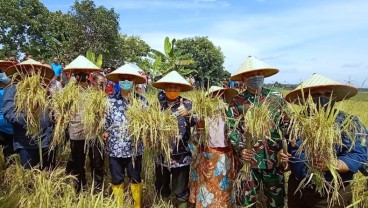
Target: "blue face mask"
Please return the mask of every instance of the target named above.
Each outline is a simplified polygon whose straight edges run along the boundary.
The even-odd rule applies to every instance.
[[[11,80],[6,76],[5,72],[1,72],[3,73],[0,73],[0,83],[5,84],[11,83],[10,82]]]
[[[120,89],[121,89],[126,92],[130,91],[132,89],[133,85],[133,81],[125,80],[123,81],[119,81],[119,85]]]

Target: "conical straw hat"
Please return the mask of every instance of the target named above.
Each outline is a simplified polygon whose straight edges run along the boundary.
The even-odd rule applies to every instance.
[[[135,65],[130,63],[128,63],[120,67],[114,71],[110,73],[106,76],[106,78],[114,82],[118,82],[123,80],[127,80],[134,81],[135,84],[141,84],[146,83],[146,79],[140,73],[140,71],[144,71]]]
[[[225,93],[225,97],[226,103],[230,103],[234,96],[238,94],[238,91],[236,89],[230,88],[225,88],[217,86],[211,86],[208,90],[206,94],[206,96],[221,95],[223,93]]]
[[[8,77],[12,77],[14,74],[18,72],[24,74],[30,74],[30,72],[34,70],[41,73],[40,74],[41,76],[47,78],[45,79],[51,80],[54,76],[54,72],[50,66],[45,64],[41,64],[41,63],[36,61],[32,59],[29,59],[27,60],[11,66],[6,69],[5,72]]]
[[[171,84],[179,86],[181,88],[181,92],[189,91],[193,89],[193,86],[186,80],[176,71],[172,71],[166,75],[156,82],[152,84],[155,87],[161,89],[165,89],[166,86]]]
[[[10,61],[4,60],[0,60],[0,69],[4,70],[11,66],[15,64],[17,64],[17,62]]]
[[[275,68],[271,67],[263,62],[251,56],[249,56],[245,61],[238,69],[236,73],[232,75],[231,80],[236,81],[241,81],[242,79],[242,77],[246,77],[251,73],[257,72],[261,72],[264,76],[264,77],[268,77],[273,75],[279,72],[279,70]]]
[[[313,74],[313,75],[309,77],[306,81],[302,82],[297,88],[290,92],[285,96],[286,101],[291,102],[299,101],[302,102],[304,98],[305,98],[310,95],[309,94],[322,89],[327,89],[332,91],[335,98],[335,101],[339,101],[350,98],[354,96],[358,93],[358,90],[354,87],[347,85],[345,85],[333,80],[318,74]],[[304,97],[303,99],[303,95],[304,93]]]
[[[102,71],[102,70],[89,60],[85,57],[82,55],[80,55],[75,59],[63,69],[63,71],[68,72],[76,73],[81,72],[87,73],[98,72]]]

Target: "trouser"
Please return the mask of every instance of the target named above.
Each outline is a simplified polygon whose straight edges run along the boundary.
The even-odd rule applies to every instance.
[[[85,163],[86,157],[85,144],[85,140],[70,140],[70,144],[71,152],[67,163],[66,170],[67,174],[71,174],[76,176],[77,182],[76,189],[78,192],[82,190],[86,183]],[[88,145],[88,154],[90,161],[90,165],[94,188],[94,192],[100,192],[103,186],[104,170],[104,164],[103,149],[101,144],[97,142],[93,142],[95,143]]]
[[[261,184],[263,185],[263,189],[266,205],[269,208],[284,208],[284,199],[285,195],[284,180],[283,174],[277,172],[276,169],[265,170],[261,169],[251,169],[251,180],[242,182],[241,187],[240,193],[237,193],[238,200],[240,200],[240,204],[244,206],[254,205],[254,208],[259,200],[256,195],[260,192]]]
[[[163,197],[169,197],[172,191],[172,193],[176,195],[177,200],[183,202],[188,201],[189,197],[189,189],[188,185],[189,179],[190,165],[176,168],[171,168],[170,170],[166,167],[159,165],[155,164],[155,174],[156,178],[155,185],[156,191]],[[170,175],[172,175],[172,190],[170,190]]]
[[[125,175],[125,169],[127,172],[127,174],[132,183],[135,184],[141,183],[141,175],[140,177],[142,166],[142,156],[138,156],[134,158],[134,162],[133,164],[133,159],[132,157],[126,158],[121,158],[109,157],[109,165],[111,174],[112,184],[114,185],[118,185],[123,183]]]
[[[303,189],[299,190],[295,193],[300,183],[300,181],[296,179],[293,175],[290,175],[288,182],[288,208],[323,208],[327,207],[336,208],[341,208],[345,207],[350,204],[351,204],[352,200],[352,196],[351,187],[347,182],[344,183],[345,187],[339,190],[339,203],[336,202],[335,204],[330,206],[328,199],[327,201],[327,196],[322,197],[319,193],[317,193],[313,187],[306,187]]]
[[[42,148],[42,152],[39,151],[39,149],[18,149],[17,151],[19,155],[21,165],[26,169],[30,169],[38,165],[40,165],[40,169],[52,169],[55,165],[55,160],[54,153],[52,150],[50,153],[48,148]],[[42,154],[42,160],[41,162],[40,153]]]
[[[3,152],[5,159],[5,160],[7,163],[8,164],[9,157],[13,154],[15,154],[15,152],[13,146],[13,136],[12,134],[8,134],[4,132],[0,132],[0,136],[2,139],[0,140],[0,144],[3,148]]]

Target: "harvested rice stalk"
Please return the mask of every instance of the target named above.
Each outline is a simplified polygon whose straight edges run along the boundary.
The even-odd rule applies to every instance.
[[[214,118],[219,118],[217,117],[226,118],[226,113],[227,105],[220,96],[213,97],[207,96],[206,97],[206,92],[203,90],[199,90],[197,91],[189,92],[188,94],[188,98],[192,101],[193,105],[192,108],[193,114],[194,114],[199,118],[205,122],[205,127],[200,135],[198,142],[199,144],[208,145],[210,137],[209,133],[209,129],[212,123]]]
[[[53,95],[51,105],[51,109],[52,113],[55,117],[56,122],[51,147],[53,149],[58,145],[63,143],[65,132],[72,116],[74,116],[79,112],[79,108],[81,104],[82,91],[80,86],[77,85],[75,80],[71,79],[68,83],[62,90],[58,91]]]
[[[143,107],[140,101],[136,99],[132,99],[129,107],[126,113],[127,118],[129,121],[129,130],[134,142],[135,147],[137,147],[140,139],[143,139],[143,144],[146,149],[155,149],[156,154],[163,153],[166,161],[170,161],[170,144],[174,142],[178,143],[177,141],[178,137],[177,137],[179,130],[177,122],[177,118],[169,110],[161,111],[161,106],[157,99],[152,97],[149,101],[148,109],[147,107]]]
[[[26,135],[34,137],[39,136],[41,128],[40,119],[40,115],[44,115],[48,109],[49,103],[47,96],[47,90],[43,85],[42,87],[43,79],[38,73],[33,72],[31,76],[26,76],[21,79],[16,85],[17,90],[15,96],[15,112],[19,117],[21,113],[24,113],[25,118],[27,125],[27,130]],[[16,75],[12,78],[17,77]]]
[[[301,144],[298,149],[297,154],[304,153],[309,166],[308,171],[309,178],[304,179],[300,184],[297,190],[298,190],[311,183],[315,185],[317,191],[322,195],[327,195],[329,201],[332,205],[339,200],[339,190],[343,185],[342,180],[337,170],[337,157],[335,152],[335,148],[342,148],[342,134],[345,134],[347,139],[351,141],[353,147],[355,143],[356,127],[352,120],[351,116],[347,116],[340,124],[336,122],[340,111],[333,107],[332,107],[330,102],[322,111],[313,101],[310,96],[302,105],[302,109],[299,113],[300,109],[292,105],[289,106],[292,111],[294,111],[289,129],[291,143],[295,144],[297,139],[301,139]],[[333,177],[333,181],[326,181],[324,175],[324,171],[314,168],[314,164],[320,161],[324,162]]]
[[[82,117],[82,121],[84,128],[84,132],[87,140],[93,138],[93,139],[97,136],[99,143],[103,143],[102,135],[104,131],[105,117],[105,112],[108,110],[109,106],[107,101],[107,97],[105,92],[101,90],[97,90],[92,88],[87,88],[87,90],[82,93],[82,95],[84,102],[83,108],[84,110]],[[85,143],[88,144],[88,142]]]
[[[244,119],[245,141],[242,141],[242,143],[246,149],[251,150],[256,143],[260,140],[266,139],[271,139],[271,130],[275,127],[273,120],[270,110],[270,106],[268,102],[264,101],[261,105],[256,104],[252,104],[247,111],[243,113]],[[238,181],[243,181],[250,178],[250,164],[248,161],[244,161],[243,166],[239,173],[238,177]]]

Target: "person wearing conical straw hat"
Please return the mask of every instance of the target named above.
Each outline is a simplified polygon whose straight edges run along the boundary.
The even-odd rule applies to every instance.
[[[367,150],[362,143],[366,136],[366,129],[356,116],[352,116],[335,108],[336,102],[348,99],[357,94],[357,89],[351,86],[345,85],[318,74],[314,74],[285,96],[286,101],[291,103],[298,104],[302,107],[301,113],[294,112],[291,122],[291,129],[297,128],[304,134],[292,136],[293,130],[291,130],[289,148],[291,154],[280,153],[280,161],[285,162],[289,162],[291,172],[288,182],[288,207],[293,208],[302,206],[307,208],[318,207],[345,207],[352,202],[352,195],[349,181],[353,179],[354,174],[367,162]],[[328,192],[318,193],[318,186],[313,179],[313,173],[317,171],[322,172],[322,176],[328,182],[332,182],[338,175],[342,179],[340,188],[337,190],[332,190],[327,187]],[[316,124],[315,129],[309,129],[308,132],[302,130],[308,126],[298,126],[303,121],[297,118],[300,115],[308,120],[317,119],[320,123]],[[325,132],[331,131],[318,116],[323,114],[324,112],[327,120],[333,119],[330,126],[338,133],[329,134],[331,138],[325,133],[318,133],[320,126],[323,126],[321,130]],[[315,137],[312,144],[319,144],[314,151],[306,148],[307,143],[306,139],[311,139],[314,135],[323,137],[320,144]],[[336,141],[328,148],[320,146],[323,143],[327,143],[330,139],[342,140]],[[332,195],[332,191],[338,191],[337,199]],[[298,123],[293,123],[295,118]]]
[[[13,137],[14,137],[12,125],[7,122],[4,118],[3,112],[2,112],[0,108],[0,145],[3,149],[3,153],[5,158],[6,163],[10,162],[9,159],[10,156],[16,152],[14,152],[13,143]],[[6,76],[5,72],[3,72],[3,68],[6,68],[12,64],[13,64],[13,62],[9,62],[6,64],[4,64],[4,61],[0,61],[0,103],[2,103],[4,91],[4,87],[5,88],[10,84],[11,80]]]
[[[52,154],[49,154],[49,148],[53,131],[53,123],[49,115],[49,110],[47,109],[43,112],[38,112],[38,108],[34,114],[38,114],[40,130],[39,131],[39,135],[35,136],[27,136],[29,125],[26,121],[27,116],[25,112],[16,113],[16,103],[15,98],[18,88],[18,83],[22,80],[24,80],[34,75],[34,73],[39,73],[42,79],[40,85],[46,85],[50,81],[54,74],[51,68],[32,59],[25,60],[26,61],[9,66],[5,71],[5,72],[8,77],[13,79],[13,83],[6,87],[4,92],[2,106],[2,110],[5,120],[12,125],[14,134],[14,140],[13,144],[14,150],[20,155],[20,163],[25,169],[29,169],[38,165],[42,168],[50,168],[53,164],[54,158]],[[29,106],[30,110],[39,107]],[[42,157],[39,156],[41,152]],[[32,99],[32,95],[29,95]]]
[[[190,114],[192,107],[192,102],[189,100],[180,96],[180,93],[192,90],[193,88],[177,71],[172,71],[159,80],[152,84],[156,88],[164,90],[164,91],[159,92],[158,97],[162,110],[171,110],[177,118],[179,127],[179,144],[173,142],[170,146],[170,164],[168,164],[162,155],[156,159],[156,178],[155,187],[162,197],[166,198],[170,196],[171,192],[176,195],[177,203],[177,207],[184,208],[188,206],[189,190],[188,186],[189,178],[190,166],[192,159],[188,145],[191,135],[191,129],[197,122],[196,116]],[[172,175],[172,192],[170,189],[170,175]]]
[[[235,174],[233,152],[225,130],[225,124],[226,108],[224,112],[216,117],[206,119],[209,123],[209,139],[208,144],[199,144],[199,137],[204,126],[204,121],[199,121],[197,125],[197,134],[193,136],[190,146],[194,160],[192,164],[193,169],[191,173],[190,188],[190,194],[189,201],[195,205],[195,207],[233,207],[235,201],[232,192],[233,182],[235,179]],[[207,96],[212,98],[221,97],[224,102],[229,103],[232,99],[238,93],[236,89],[217,87],[219,86],[211,86],[207,92]]]
[[[66,167],[66,172],[69,174],[75,175],[77,180],[76,187],[77,193],[83,190],[86,184],[86,172],[85,167],[86,155],[87,149],[89,153],[90,164],[93,182],[93,193],[98,193],[102,191],[103,186],[104,170],[103,147],[97,140],[97,136],[92,138],[86,138],[87,136],[84,130],[84,125],[82,122],[82,118],[85,112],[84,107],[80,106],[79,112],[71,117],[68,127],[68,134],[70,141],[70,150],[71,150]],[[101,79],[96,79],[96,83],[88,83],[88,75],[93,72],[97,72],[101,71],[99,68],[86,58],[84,56],[80,55],[65,67],[64,71],[67,72],[73,73],[77,82],[82,88],[84,91],[91,84],[97,85],[97,82]],[[102,78],[100,82],[105,82]],[[86,144],[86,139],[90,142]],[[84,148],[88,146],[88,149]]]
[[[106,117],[104,138],[107,140],[107,153],[109,157],[109,164],[111,175],[113,194],[120,207],[123,201],[124,189],[124,177],[125,169],[127,170],[127,174],[130,179],[131,185],[130,185],[133,201],[134,199],[134,208],[140,208],[142,199],[142,190],[143,186],[141,177],[143,146],[143,142],[139,141],[136,149],[133,139],[129,133],[129,120],[127,119],[126,112],[132,101],[131,99],[136,99],[140,100],[143,106],[148,106],[147,100],[142,96],[134,91],[134,85],[145,83],[146,79],[139,73],[140,69],[135,65],[128,63],[107,75],[106,78],[114,82],[119,83],[120,91],[121,92],[109,97],[110,108]]]
[[[277,74],[279,70],[269,66],[256,58],[249,56],[234,75],[232,75],[231,80],[243,82],[246,87],[246,90],[235,96],[230,103],[230,107],[228,113],[229,121],[228,125],[229,137],[239,160],[244,166],[250,165],[250,172],[245,174],[251,176],[242,177],[243,171],[239,171],[238,176],[240,181],[236,181],[241,185],[236,189],[237,203],[243,206],[248,206],[255,205],[259,200],[256,193],[260,190],[261,183],[263,185],[265,201],[268,207],[284,207],[284,186],[282,169],[284,169],[277,159],[277,155],[280,150],[281,136],[278,129],[282,127],[282,110],[285,103],[281,93],[275,90],[263,87],[264,83],[264,78]],[[244,122],[247,111],[255,106],[260,107],[266,103],[270,106],[268,112],[272,121],[267,121],[275,124],[275,126],[269,130],[265,130],[264,134],[264,138],[255,138],[251,137],[252,133],[246,131],[247,124]]]

